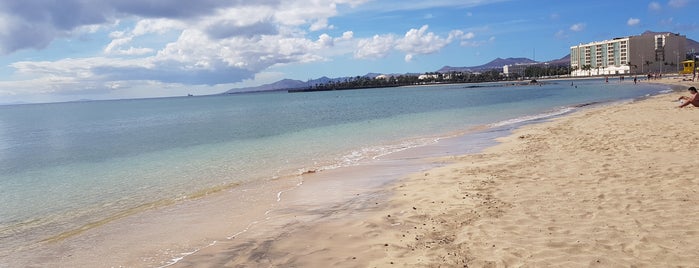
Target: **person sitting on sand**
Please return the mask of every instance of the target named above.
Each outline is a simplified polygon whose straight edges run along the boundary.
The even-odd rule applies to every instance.
[[[695,107],[699,107],[699,98],[697,93],[697,89],[695,87],[691,87],[687,89],[690,92],[691,96],[682,96],[677,99],[679,100],[683,100],[683,103],[677,108],[681,108],[686,106],[690,104],[694,105]]]

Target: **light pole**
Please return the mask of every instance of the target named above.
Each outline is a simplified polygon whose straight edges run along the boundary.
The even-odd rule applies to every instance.
[[[676,57],[676,61],[675,63],[677,71],[676,69],[677,74],[679,74],[679,55],[677,51],[675,51]]]

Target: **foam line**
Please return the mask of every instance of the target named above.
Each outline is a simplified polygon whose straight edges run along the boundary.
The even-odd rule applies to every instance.
[[[213,246],[218,242],[214,240],[213,242],[201,248],[193,250],[194,251],[182,253],[180,254],[181,256],[172,259],[164,265],[158,267],[158,268],[162,268],[171,266],[177,263],[182,260],[186,257],[194,254],[202,250],[203,249]]]
[[[530,115],[523,116],[511,119],[501,121],[490,124],[487,126],[492,128],[501,127],[509,125],[530,121],[562,115],[570,112],[576,109],[575,107],[563,107],[556,110],[551,111],[538,114]]]

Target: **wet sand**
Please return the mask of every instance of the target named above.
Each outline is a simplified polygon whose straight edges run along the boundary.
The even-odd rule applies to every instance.
[[[327,210],[319,217],[303,219],[304,211],[296,211],[298,220],[277,225],[230,243],[208,248],[181,261],[175,267],[500,267],[518,266],[539,267],[645,267],[694,266],[699,258],[699,177],[696,172],[699,162],[699,108],[677,109],[675,100],[683,91],[653,97],[643,101],[585,110],[547,122],[521,128],[497,145],[477,154],[440,159],[449,164],[412,175],[389,186],[384,196],[374,195],[367,199],[357,198]]]

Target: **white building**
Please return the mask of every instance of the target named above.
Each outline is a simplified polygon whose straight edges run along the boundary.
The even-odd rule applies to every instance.
[[[668,33],[647,33],[645,34],[583,44],[571,47],[571,76],[584,76],[630,74],[662,73],[675,72],[680,69],[680,62],[685,59],[686,51],[685,47],[686,37],[678,34]]]
[[[502,74],[508,77],[509,77],[513,75],[524,76],[525,76],[525,72],[527,68],[532,67],[546,67],[549,65],[546,63],[518,63],[516,64],[504,65]]]
[[[437,74],[423,74],[418,76],[418,80],[424,80],[435,79],[439,78],[439,75]]]

